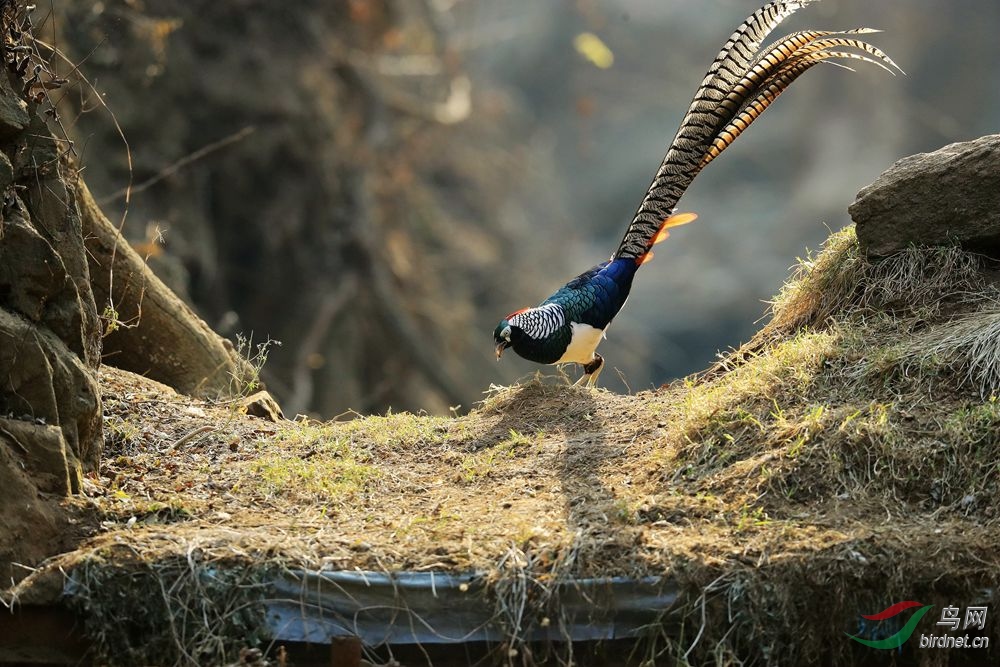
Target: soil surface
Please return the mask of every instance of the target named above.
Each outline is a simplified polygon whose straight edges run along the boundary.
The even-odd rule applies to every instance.
[[[510,387],[494,387],[468,415],[445,418],[410,414],[273,422],[243,414],[242,402],[194,400],[136,375],[106,368],[101,371],[106,447],[100,471],[84,478],[83,497],[61,505],[85,536],[76,549],[50,560],[16,590],[25,602],[56,601],[65,573],[84,572],[76,602],[99,621],[94,637],[123,622],[114,590],[135,592],[130,573],[227,564],[236,572],[265,572],[274,567],[337,570],[479,572],[493,585],[492,603],[505,600],[512,581],[532,582],[525,604],[542,614],[549,585],[575,577],[664,576],[682,591],[672,626],[704,628],[701,648],[743,657],[782,650],[803,661],[817,659],[825,646],[834,665],[860,658],[843,634],[858,631],[858,613],[875,613],[898,599],[945,605],[976,603],[1000,584],[1000,512],[994,500],[1000,490],[1000,410],[992,367],[981,363],[995,348],[997,290],[991,261],[958,249],[919,251],[874,265],[860,255],[851,229],[833,236],[823,253],[805,263],[774,304],[774,317],[756,338],[705,374],[633,396],[570,385],[567,377],[538,377]]]

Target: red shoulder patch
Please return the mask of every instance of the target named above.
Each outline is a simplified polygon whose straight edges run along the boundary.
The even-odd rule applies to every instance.
[[[530,309],[530,307],[526,307],[515,311],[509,314],[503,319],[508,320],[509,320],[513,317]]]

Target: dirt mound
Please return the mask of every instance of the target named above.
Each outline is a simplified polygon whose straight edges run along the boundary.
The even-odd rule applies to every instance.
[[[24,596],[59,568],[74,574],[76,608],[85,609],[89,631],[109,657],[135,659],[140,647],[107,630],[132,622],[116,591],[156,600],[163,633],[185,608],[155,591],[167,579],[174,597],[183,589],[176,566],[239,570],[260,584],[275,567],[338,570],[481,572],[488,581],[484,604],[510,605],[508,584],[515,573],[531,575],[515,639],[548,617],[547,585],[574,578],[663,576],[677,584],[681,600],[649,634],[648,655],[671,655],[691,662],[765,659],[780,654],[791,663],[864,661],[867,655],[843,634],[856,632],[859,614],[882,609],[896,599],[916,599],[927,605],[972,604],[1000,583],[1000,537],[997,508],[1000,416],[995,374],[980,363],[997,340],[954,333],[996,325],[994,262],[958,249],[913,250],[874,264],[860,255],[852,229],[833,235],[821,255],[804,263],[776,302],[772,320],[756,339],[704,376],[628,397],[570,386],[561,378],[537,378],[518,386],[494,389],[470,415],[453,419],[400,414],[335,421],[275,424],[243,416],[234,405],[189,401],[159,386],[113,370],[103,373],[108,455],[100,473],[86,479],[87,500],[100,514],[99,532],[79,550],[56,559],[19,590]],[[152,588],[148,597],[135,590],[141,580]],[[231,641],[257,635],[248,630]]]

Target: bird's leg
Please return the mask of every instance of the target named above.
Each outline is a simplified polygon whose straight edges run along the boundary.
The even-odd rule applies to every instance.
[[[585,377],[587,386],[591,387],[595,386],[598,378],[604,366],[604,360],[602,356],[595,352],[594,355],[594,360],[584,365],[583,367],[585,374],[581,379],[581,382]]]

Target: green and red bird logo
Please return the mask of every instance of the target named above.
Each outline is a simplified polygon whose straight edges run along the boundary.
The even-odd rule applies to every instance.
[[[857,642],[876,649],[896,649],[909,639],[922,617],[931,609],[934,605],[922,605],[918,602],[910,600],[896,603],[876,614],[861,616],[866,620],[878,622],[893,618],[912,607],[921,607],[910,618],[903,627],[890,636],[880,639],[868,639],[847,633],[848,637]]]

